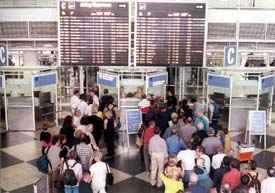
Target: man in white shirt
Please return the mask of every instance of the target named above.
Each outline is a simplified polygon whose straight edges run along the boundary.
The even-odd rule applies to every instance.
[[[94,193],[106,193],[105,188],[106,182],[107,166],[108,168],[107,164],[101,161],[102,157],[102,155],[100,152],[96,152],[95,155],[94,160],[97,162],[90,166],[90,172],[92,179],[92,188]]]
[[[88,105],[86,101],[86,95],[85,94],[81,94],[80,97],[80,102],[77,108],[81,113],[81,117],[85,116],[86,110],[88,107]]]
[[[73,95],[70,100],[70,102],[72,114],[74,114],[75,110],[78,106],[80,102],[79,95],[80,97],[80,94],[79,90],[75,90]]]
[[[90,93],[91,98],[92,96],[93,104],[96,104],[97,106],[101,105],[99,103],[99,99],[97,95],[96,94],[95,90],[92,89]]]
[[[201,146],[197,146],[196,151],[196,157],[199,158],[203,158],[205,162],[205,167],[208,172],[209,173],[210,173],[210,169],[211,163],[209,156],[208,156],[203,152],[205,152],[205,148],[204,147],[200,145]]]
[[[212,157],[212,166],[214,170],[219,169],[223,160],[223,159],[225,156],[225,154],[223,152],[223,147],[220,143],[218,146],[217,144],[217,154]]]
[[[193,171],[195,164],[196,152],[193,150],[191,150],[192,146],[191,142],[187,142],[186,145],[186,150],[183,150],[178,153],[177,158],[178,161],[181,161],[184,171],[185,174],[184,179],[184,187],[187,188],[189,183],[190,176]]]
[[[74,171],[75,176],[77,180],[77,184],[73,186],[71,185],[66,185],[65,183],[65,193],[70,192],[78,192],[79,190],[79,182],[81,181],[83,173],[82,172],[82,167],[80,163],[77,163],[76,158],[76,153],[74,151],[70,151],[69,154],[69,160],[65,161],[64,163],[63,170],[63,174],[68,168],[68,167]]]
[[[264,180],[261,182],[261,193],[274,193],[275,191],[275,179],[274,177],[275,173],[275,169],[273,168],[268,168],[267,171],[267,175],[268,177]]]

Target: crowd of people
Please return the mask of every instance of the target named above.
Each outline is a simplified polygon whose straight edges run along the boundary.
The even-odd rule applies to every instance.
[[[185,100],[178,102],[172,90],[168,90],[168,95],[166,99],[155,99],[143,97],[143,99],[139,106],[141,110],[144,124],[141,128],[139,137],[141,152],[144,161],[146,173],[151,176],[151,185],[158,187],[165,186],[165,193],[177,193],[181,192],[194,193],[275,193],[275,187],[274,168],[270,167],[267,171],[267,178],[265,179],[256,171],[257,163],[253,160],[249,161],[247,172],[240,172],[240,161],[236,158],[236,154],[231,146],[231,140],[227,129],[223,129],[219,124],[219,107],[215,102],[214,96],[209,96],[207,109],[194,98],[189,101]]]
[[[145,171],[150,177],[152,186],[160,187],[165,186],[165,193],[178,193],[182,192],[193,193],[275,193],[275,169],[271,167],[267,169],[267,177],[262,176],[256,171],[257,163],[253,160],[249,161],[249,166],[246,173],[240,172],[240,163],[231,147],[231,140],[227,129],[222,129],[219,124],[219,108],[213,96],[209,96],[209,103],[207,108],[195,99],[178,101],[172,90],[169,90],[166,98],[147,96],[141,93],[138,107],[142,114],[142,121],[137,137],[137,143],[140,149],[140,154],[145,167]],[[103,137],[108,152],[103,158],[115,158],[115,151],[117,132],[120,127],[120,114],[119,109],[114,103],[113,97],[109,94],[107,89],[103,90],[104,95],[99,99],[97,91],[92,89],[88,97],[76,90],[71,98],[71,115],[66,116],[63,124],[58,135],[53,135],[49,133],[45,124],[40,139],[42,143],[42,153],[47,155],[49,162],[48,172],[50,181],[50,192],[58,192],[63,190],[67,193],[106,193],[106,175],[109,170],[109,165],[102,161],[103,157],[100,147],[100,141]]]

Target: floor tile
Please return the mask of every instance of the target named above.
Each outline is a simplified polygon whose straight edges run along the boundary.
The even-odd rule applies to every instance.
[[[254,160],[257,162],[257,166],[260,168],[267,169],[268,167],[272,167],[274,166],[273,155],[274,153],[267,151],[262,151],[262,152],[257,154],[257,155],[254,156]]]
[[[164,192],[164,188],[163,187],[161,188],[152,187],[151,184],[139,179],[133,177],[129,179],[128,179],[113,185],[108,193],[162,193]]]
[[[30,164],[26,163],[21,163],[19,164],[4,168],[0,170],[1,178],[1,188],[2,188],[7,191],[11,191],[30,185],[34,183],[40,178],[44,175],[38,171],[38,169]]]
[[[114,176],[114,183],[117,183],[132,177],[132,176],[126,173],[120,171],[116,169],[110,167],[110,169]]]
[[[21,160],[25,161],[29,161],[37,158],[41,156],[41,146],[40,141],[36,140],[37,141],[33,141],[26,143],[14,146],[2,149],[2,151],[3,151]]]
[[[142,172],[142,173],[135,175],[135,177],[148,183],[150,183],[151,182],[150,175],[149,176],[146,172]]]
[[[135,175],[140,173],[144,171],[145,169],[143,165],[140,160],[140,156],[138,152],[134,152],[130,151],[129,152],[118,155],[111,159],[108,159],[107,161],[110,166],[111,167],[126,173],[131,175]]]
[[[1,133],[1,148],[5,148],[16,145],[22,144],[28,142],[33,141],[33,137],[26,135],[20,132],[7,132],[5,133]]]
[[[0,151],[1,162],[0,163],[0,168],[3,168],[11,166],[17,164],[21,163],[24,161],[17,159],[17,158],[10,155],[2,151]]]
[[[10,192],[11,193],[33,193],[33,184],[26,186],[15,190]]]
[[[36,161],[37,163],[38,158],[27,162],[28,163],[36,167],[37,167]]]

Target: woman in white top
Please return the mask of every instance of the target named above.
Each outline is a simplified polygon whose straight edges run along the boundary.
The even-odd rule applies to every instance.
[[[107,164],[101,161],[102,157],[102,155],[100,152],[96,152],[94,158],[95,162],[94,164],[90,166],[90,173],[92,177],[92,188],[94,193],[106,193],[105,188],[106,182],[107,166],[108,168]]]

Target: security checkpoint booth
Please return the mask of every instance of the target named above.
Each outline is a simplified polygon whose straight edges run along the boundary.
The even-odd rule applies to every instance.
[[[135,93],[138,89],[138,88],[142,90],[143,94],[147,94],[147,97],[151,96],[156,97],[165,97],[166,93],[166,86],[168,83],[168,73],[166,72],[166,68],[138,68],[134,67],[124,68],[126,67],[107,68],[101,67],[97,75],[97,81],[100,89],[99,96],[101,97],[105,88],[109,89],[109,95],[114,96],[114,101],[120,109],[121,131],[125,139],[125,133],[126,133],[128,148],[129,146],[129,134],[137,134],[141,120],[141,114],[138,108],[138,103],[142,100],[135,97]],[[124,139],[122,141],[124,146]]]
[[[58,118],[56,113],[57,109],[57,87],[58,79],[57,74],[56,67],[38,67],[2,67],[1,72],[3,73],[4,85],[4,96],[1,98],[5,98],[1,102],[5,108],[6,128],[4,128],[8,131],[34,131],[38,129],[42,128],[43,123],[48,123],[49,126],[58,124],[57,123]],[[19,120],[18,117],[22,117]]]
[[[215,101],[219,106],[221,116],[219,122],[223,128],[228,128],[229,131],[245,131],[249,132],[251,128],[249,122],[252,118],[249,117],[250,112],[255,112],[263,111],[265,114],[264,118],[265,123],[264,130],[261,124],[261,131],[256,132],[254,129],[250,135],[265,135],[266,126],[271,124],[271,118],[274,87],[274,72],[268,69],[250,68],[238,68],[232,69],[213,70],[215,69],[209,70],[208,75],[208,81],[207,96],[211,94],[214,97]]]

